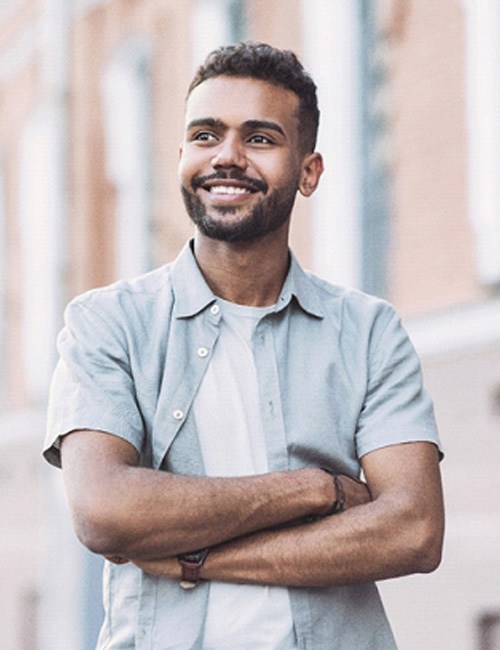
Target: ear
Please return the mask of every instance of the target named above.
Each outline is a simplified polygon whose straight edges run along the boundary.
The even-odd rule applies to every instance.
[[[314,192],[317,187],[324,168],[321,154],[317,152],[313,152],[305,157],[302,162],[302,169],[298,188],[301,194],[306,197],[310,196]]]
[[[178,152],[178,160],[179,162],[183,154],[183,146],[182,141],[179,145]]]

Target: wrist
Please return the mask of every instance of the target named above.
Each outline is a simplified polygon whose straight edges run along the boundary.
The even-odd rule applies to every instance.
[[[325,467],[320,467],[321,472],[326,489],[325,494],[326,503],[324,502],[321,513],[321,517],[325,517],[340,513],[344,511],[346,503],[346,497],[343,483],[340,476],[332,469]]]
[[[325,516],[329,516],[331,515],[338,514],[344,511],[346,498],[343,484],[339,475],[335,473],[332,469],[325,467],[320,467],[321,470],[326,473],[330,476],[334,486],[335,496],[333,501],[330,506],[329,510],[327,511]]]
[[[206,548],[201,550],[180,554],[178,557],[178,561],[181,567],[181,575],[180,586],[184,589],[192,589],[197,585],[200,579],[200,572],[210,549]]]

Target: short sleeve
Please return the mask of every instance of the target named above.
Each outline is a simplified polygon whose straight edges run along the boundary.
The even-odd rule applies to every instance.
[[[115,321],[106,321],[104,314],[98,313],[81,302],[74,302],[69,305],[65,314],[65,325],[58,338],[58,349],[60,357],[52,379],[49,400],[47,430],[43,453],[45,458],[53,465],[60,467],[60,441],[62,436],[74,430],[85,429],[105,431],[124,438],[140,450],[144,434],[143,422],[135,397],[125,337]]]
[[[358,457],[381,447],[408,442],[427,441],[436,444],[442,454],[431,400],[423,387],[420,363],[416,352],[398,316],[391,307],[387,306],[384,316],[374,327],[371,344],[369,349],[367,390],[356,433],[356,440]]]

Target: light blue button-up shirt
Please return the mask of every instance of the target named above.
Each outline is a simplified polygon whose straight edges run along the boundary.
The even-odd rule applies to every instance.
[[[290,269],[274,310],[259,321],[254,336],[254,353],[261,395],[261,408],[270,470],[280,471],[310,466],[329,466],[341,473],[359,475],[361,456],[384,446],[413,441],[429,441],[439,445],[431,402],[422,388],[419,361],[396,313],[388,303],[355,291],[346,291],[303,271],[292,255]],[[60,359],[53,378],[44,455],[49,462],[60,466],[59,447],[60,437],[76,429],[96,429],[116,434],[138,448],[143,466],[191,475],[203,475],[204,469],[192,411],[193,401],[217,341],[221,316],[216,299],[200,272],[189,244],[174,262],[141,277],[82,294],[67,307],[66,324],[58,340]],[[106,563],[104,575],[105,618],[98,649],[178,650],[203,649],[203,627],[209,584],[202,581],[195,590],[181,590],[177,582],[145,575],[132,564],[120,565]],[[375,584],[340,587],[289,589],[298,647],[309,650],[388,650],[396,648]]]

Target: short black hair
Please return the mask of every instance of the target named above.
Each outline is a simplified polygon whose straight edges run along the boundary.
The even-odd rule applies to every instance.
[[[278,49],[264,43],[241,42],[233,45],[223,46],[211,52],[197,70],[188,90],[188,97],[195,87],[209,79],[221,76],[246,77],[266,81],[292,91],[299,99],[299,109],[298,113],[300,140],[301,145],[306,152],[311,152],[315,149],[319,122],[319,112],[317,100],[316,85],[295,54],[291,51]]]

